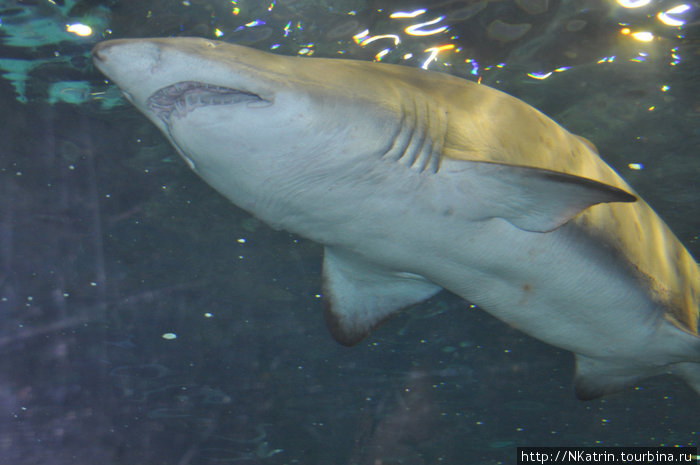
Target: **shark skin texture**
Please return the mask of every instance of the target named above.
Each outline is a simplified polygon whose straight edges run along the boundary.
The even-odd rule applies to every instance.
[[[323,307],[330,332],[341,345],[355,345],[389,317],[446,289],[537,339],[573,352],[576,360],[575,393],[582,400],[592,399],[630,387],[645,377],[668,373],[680,376],[700,394],[700,339],[698,332],[700,273],[697,262],[646,202],[599,156],[593,143],[568,131],[526,103],[494,89],[442,73],[394,65],[338,59],[288,57],[221,42],[197,38],[117,39],[97,44],[92,53],[94,65],[122,90],[124,96],[161,130],[192,170],[229,200],[276,229],[284,229],[323,244]]]

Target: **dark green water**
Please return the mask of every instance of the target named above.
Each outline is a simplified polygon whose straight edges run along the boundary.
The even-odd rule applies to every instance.
[[[385,48],[384,61],[448,72],[502,89],[536,106],[573,131],[595,142],[601,153],[661,215],[696,257],[700,256],[698,84],[697,8],[675,16],[690,23],[681,29],[663,24],[656,15],[676,5],[660,1],[634,10],[609,2],[419,2],[302,0],[267,3],[244,1],[0,1],[0,70],[0,256],[0,464],[42,465],[139,464],[187,465],[248,464],[361,465],[514,464],[516,446],[698,445],[700,400],[681,380],[658,376],[609,399],[577,402],[572,391],[573,357],[522,334],[446,292],[388,322],[370,338],[351,349],[339,346],[329,336],[321,313],[320,246],[283,232],[273,231],[227,202],[188,170],[157,130],[121,98],[88,61],[89,49],[102,38],[184,35],[215,37],[282,53],[372,60]],[[418,31],[449,27],[443,33],[410,35],[405,27],[441,18]],[[366,29],[369,35],[396,34],[361,46],[352,37]],[[642,42],[620,32],[625,27],[654,34],[652,42]],[[92,34],[83,38],[65,30],[74,22],[92,26]],[[394,19],[390,13],[428,8],[414,19]],[[443,46],[436,61],[429,61],[431,50]]]

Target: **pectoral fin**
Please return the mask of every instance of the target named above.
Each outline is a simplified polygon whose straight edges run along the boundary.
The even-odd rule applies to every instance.
[[[474,192],[481,197],[479,201],[484,204],[483,213],[485,218],[501,217],[520,229],[535,232],[548,232],[558,228],[586,209],[600,203],[637,201],[635,196],[619,188],[586,178],[548,170],[496,163],[464,161],[467,165],[464,170],[466,181],[460,185],[464,195],[472,195],[472,202]]]
[[[325,316],[330,332],[339,343],[348,346],[354,345],[364,338],[379,324],[407,307],[427,299],[442,289],[417,274],[391,271],[368,262],[360,257],[326,246],[324,255],[323,272],[323,292]]]

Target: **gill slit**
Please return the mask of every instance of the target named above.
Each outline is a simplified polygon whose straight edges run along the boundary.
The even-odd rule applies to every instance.
[[[391,144],[384,154],[382,158],[393,162],[397,162],[420,173],[426,172],[435,173],[439,172],[441,154],[446,131],[446,118],[441,114],[431,115],[431,105],[423,98],[412,96],[401,101],[410,102],[409,106],[402,102],[401,109],[401,117],[396,132],[391,140]]]
[[[403,105],[401,107],[401,117],[396,132],[391,139],[391,144],[382,157],[384,159],[394,162],[400,160],[410,144],[410,139],[412,131],[411,126],[407,121],[407,113]]]
[[[405,156],[402,161],[408,166],[412,168],[418,168],[420,172],[424,171],[415,165],[422,158],[426,143],[429,139],[427,131],[428,125],[426,121],[426,117],[421,117],[424,115],[428,116],[425,112],[426,109],[423,100],[419,98],[412,98],[413,104],[414,129],[409,150],[404,154]]]

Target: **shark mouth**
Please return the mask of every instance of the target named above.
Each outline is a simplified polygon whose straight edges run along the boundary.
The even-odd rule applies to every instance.
[[[270,103],[257,95],[252,93],[230,88],[192,81],[183,81],[160,89],[148,98],[148,108],[164,121],[168,121],[174,113],[179,117],[184,117],[190,112],[197,108],[212,105],[226,105],[242,103],[257,105],[264,105]]]

